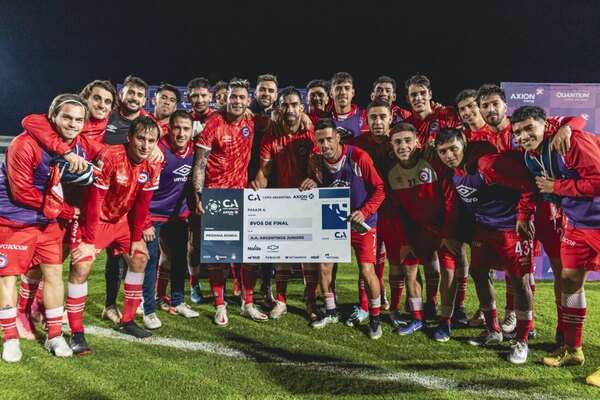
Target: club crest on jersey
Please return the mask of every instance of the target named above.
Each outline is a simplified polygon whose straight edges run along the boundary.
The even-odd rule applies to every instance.
[[[245,126],[241,129],[241,135],[245,138],[251,137],[250,136],[251,132],[249,127]]]
[[[0,254],[0,269],[1,269],[5,268],[8,264],[8,258],[5,254],[1,253]]]
[[[429,133],[432,134],[438,133],[440,129],[440,126],[439,121],[435,120],[431,122],[429,126]]]
[[[426,168],[425,168],[420,171],[419,170],[418,178],[420,182],[425,183],[431,182],[431,171]]]
[[[138,183],[143,184],[145,184],[149,179],[149,174],[146,172],[141,172],[138,178]]]
[[[303,156],[307,154],[308,152],[308,150],[306,146],[299,146],[297,151],[298,153],[298,155]]]

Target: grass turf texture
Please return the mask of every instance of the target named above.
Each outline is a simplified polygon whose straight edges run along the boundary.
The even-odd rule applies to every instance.
[[[598,398],[600,391],[585,384],[585,377],[600,366],[600,319],[595,311],[600,303],[600,283],[587,283],[588,316],[584,330],[584,352],[588,362],[582,367],[551,368],[541,365],[540,359],[554,348],[555,310],[552,282],[538,282],[536,286],[535,319],[538,337],[530,342],[529,360],[524,366],[515,366],[504,360],[508,350],[508,343],[483,349],[470,347],[465,340],[478,334],[480,329],[453,330],[451,342],[440,344],[430,338],[434,324],[424,331],[405,337],[393,335],[387,312],[382,312],[384,337],[376,342],[367,338],[365,326],[350,328],[341,323],[318,330],[308,328],[301,296],[303,283],[297,277],[289,284],[288,313],[280,320],[260,324],[239,316],[239,300],[228,297],[229,326],[221,329],[212,323],[214,309],[211,302],[192,306],[202,314],[199,318],[189,320],[158,311],[163,327],[155,332],[155,340],[143,343],[123,340],[123,336],[107,337],[117,332],[110,322],[100,320],[104,297],[104,255],[95,263],[92,271],[84,321],[88,330],[87,339],[93,351],[92,355],[61,359],[52,356],[43,349],[42,342],[20,341],[24,359],[17,364],[0,363],[0,399],[118,399],[219,398],[353,398],[358,397],[434,399],[443,398]],[[342,315],[346,317],[356,299],[356,267],[350,264],[339,267],[338,286]],[[466,307],[470,315],[475,310],[477,302],[473,283],[469,281]],[[504,282],[494,282],[498,295],[499,314],[503,316]],[[192,348],[188,350],[171,347],[174,343]],[[203,294],[208,296],[207,285],[203,280]],[[231,295],[232,284],[229,280],[227,295]],[[158,339],[180,339],[185,343]]]

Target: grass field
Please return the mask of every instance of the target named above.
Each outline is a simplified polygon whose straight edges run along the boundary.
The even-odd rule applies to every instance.
[[[541,365],[540,358],[553,349],[555,313],[551,282],[538,282],[536,296],[536,323],[538,338],[532,341],[529,361],[524,366],[515,366],[503,360],[509,348],[507,343],[484,349],[474,348],[465,343],[467,339],[478,334],[479,330],[470,329],[454,330],[451,342],[440,344],[428,338],[432,328],[408,337],[393,335],[386,312],[383,311],[384,337],[375,342],[366,337],[366,327],[350,328],[341,323],[316,331],[308,327],[300,297],[302,290],[301,280],[296,279],[290,284],[288,314],[280,320],[259,324],[239,316],[239,301],[229,297],[230,326],[222,329],[212,324],[213,306],[209,303],[192,306],[201,313],[200,318],[189,320],[158,311],[163,324],[151,342],[135,341],[118,333],[109,322],[100,320],[104,296],[103,256],[94,264],[85,316],[87,339],[94,352],[88,356],[59,359],[48,354],[40,343],[22,341],[23,360],[15,365],[0,363],[0,399],[121,399],[288,398],[354,398],[358,397],[434,399],[459,398],[545,399],[564,398],[600,398],[600,389],[585,385],[585,377],[600,366],[600,318],[597,312],[600,301],[600,283],[587,283],[588,315],[584,332],[584,351],[588,361],[584,366],[554,369]],[[343,264],[338,277],[338,289],[343,312],[347,312],[356,298],[356,267]],[[473,284],[469,282],[467,310],[470,315],[477,306]],[[503,282],[497,282],[499,310],[503,308]]]

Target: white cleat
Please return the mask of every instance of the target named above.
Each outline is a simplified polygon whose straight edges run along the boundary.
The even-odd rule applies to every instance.
[[[182,303],[174,307],[175,312],[180,315],[181,315],[186,318],[192,318],[199,317],[200,314],[196,311],[193,310],[189,305],[185,303]]]
[[[73,355],[73,351],[66,341],[62,335],[46,340],[44,346],[48,351],[58,357],[70,357]]]
[[[214,319],[215,324],[219,326],[223,326],[223,327],[228,325],[228,321],[227,310],[225,305],[219,305],[217,307]]]
[[[253,303],[246,303],[242,305],[241,311],[241,315],[247,317],[248,317],[257,322],[264,322],[268,320],[268,316],[267,315],[260,312],[255,308]]]
[[[287,306],[285,302],[280,301],[276,301],[276,303],[274,307],[269,313],[269,318],[275,320],[276,320],[280,319],[283,315],[287,313]]]
[[[529,348],[528,350],[528,344],[523,341],[519,340],[511,340],[510,345],[511,347],[507,359],[510,362],[514,364],[524,364],[527,360]]]
[[[160,328],[163,325],[157,316],[156,313],[152,313],[148,315],[144,315],[143,320],[143,325],[146,329],[150,329],[151,330]]]
[[[507,311],[505,315],[504,319],[501,324],[501,328],[503,333],[508,334],[512,332],[516,329],[517,322],[516,313],[513,311]]]
[[[15,363],[20,361],[22,357],[22,352],[21,352],[19,339],[9,339],[3,343],[3,347],[2,356],[3,361],[11,363]]]

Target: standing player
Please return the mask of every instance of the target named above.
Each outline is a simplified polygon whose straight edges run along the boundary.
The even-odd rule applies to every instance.
[[[467,261],[462,257],[464,242],[457,240],[458,201],[447,169],[443,167],[438,159],[430,162],[422,158],[418,145],[416,129],[410,123],[399,123],[392,129],[391,140],[397,160],[386,175],[396,212],[391,215],[396,233],[396,239],[390,247],[390,270],[402,268],[405,276],[412,319],[407,326],[398,328],[395,332],[402,335],[411,334],[423,328],[424,324],[421,289],[417,281],[419,258],[425,258],[424,265],[435,261],[441,265],[441,314],[438,327],[434,335],[435,340],[445,342],[450,339],[451,321],[453,314],[457,283],[455,276],[455,270]],[[468,220],[463,217],[462,224],[468,224]]]
[[[227,94],[228,82],[222,81],[218,81],[212,89],[212,97],[216,104],[216,110],[220,111],[225,108],[227,100]]]
[[[139,77],[135,77],[130,75],[124,79],[122,90],[119,93],[119,108],[110,115],[104,138],[104,143],[113,145],[126,143],[130,126],[132,121],[139,116],[148,114],[143,109],[147,99],[147,92],[148,86],[146,82]]]
[[[193,164],[192,117],[188,112],[179,110],[170,115],[170,129],[168,134],[159,140],[158,146],[165,156],[164,166],[161,172],[159,187],[154,193],[150,204],[147,225],[142,235],[148,246],[149,260],[144,274],[143,291],[143,324],[148,329],[157,329],[162,325],[156,314],[156,293],[163,296],[170,276],[171,284],[170,304],[175,312],[187,318],[198,317],[199,313],[191,309],[184,301],[184,284],[187,261],[187,243],[188,227],[186,219],[189,213],[187,203],[189,185],[187,180]],[[155,292],[157,277],[157,267],[159,263],[159,242],[160,249],[159,289]],[[162,268],[167,263],[171,268]]]
[[[589,270],[600,270],[600,215],[597,210],[600,203],[600,139],[593,135],[574,129],[570,140],[572,146],[564,157],[550,148],[551,134],[544,110],[534,106],[527,106],[516,109],[511,118],[512,129],[516,141],[526,150],[525,159],[530,172],[536,177],[536,183],[546,201],[552,202],[564,210],[568,218],[568,224],[563,237],[560,250],[562,262],[562,299],[565,345],[552,354],[542,359],[546,365],[558,367],[565,365],[582,365],[585,359],[582,350],[582,333],[586,310],[586,302],[584,284]],[[587,382],[600,387],[600,370],[588,377]]]
[[[270,113],[276,106],[276,102],[278,94],[278,81],[276,76],[271,74],[258,75],[256,87],[254,94],[254,98],[247,108],[255,114],[266,115],[270,115]]]
[[[326,118],[319,121],[315,127],[315,138],[324,160],[325,166],[323,170],[320,186],[331,187],[350,187],[350,203],[351,213],[348,218],[352,225],[351,236],[351,243],[354,248],[361,275],[365,282],[370,305],[369,338],[378,339],[382,336],[379,314],[381,304],[380,297],[380,284],[374,270],[374,265],[376,261],[377,229],[377,210],[385,198],[384,185],[376,170],[372,160],[366,152],[357,147],[341,144],[341,134],[337,131],[335,121]],[[314,328],[323,328],[329,324],[338,322],[334,293],[331,286],[333,264],[320,264],[320,283],[325,303],[326,315],[310,324]],[[300,188],[313,188],[317,186],[315,180],[307,179]]]
[[[17,275],[25,274],[30,266],[39,264],[45,280],[43,295],[48,331],[45,348],[59,357],[69,357],[73,353],[62,336],[62,324],[64,289],[62,275],[62,241],[65,223],[78,218],[80,210],[66,203],[48,203],[53,188],[48,188],[48,176],[51,170],[51,154],[42,148],[31,135],[23,133],[12,141],[6,152],[6,159],[0,169],[0,251],[0,325],[3,331],[3,346],[2,359],[7,362],[19,362],[22,356],[16,325],[16,311],[15,304]],[[81,154],[90,150],[88,142],[78,137],[88,116],[88,111],[82,99],[76,95],[64,94],[54,98],[48,112],[48,118],[59,137],[75,151]]]
[[[138,327],[134,321],[135,314],[141,299],[144,270],[148,260],[148,253],[146,245],[142,238],[143,226],[147,216],[152,194],[158,188],[161,165],[148,163],[147,159],[160,137],[160,129],[154,120],[149,117],[139,117],[131,122],[128,145],[108,147],[98,158],[103,162],[103,168],[94,185],[89,188],[84,197],[80,228],[81,232],[81,241],[72,251],[73,262],[69,277],[67,293],[67,311],[72,334],[71,347],[76,354],[89,354],[90,349],[85,339],[82,319],[87,293],[87,278],[95,256],[105,248],[110,247],[116,255],[123,254],[129,268],[126,275],[124,284],[125,298],[122,317],[120,323],[123,331],[138,338],[150,338],[151,333]]]
[[[498,153],[494,147],[486,143],[478,142],[466,144],[462,132],[455,128],[445,128],[435,138],[436,149],[443,163],[453,170],[452,180],[465,206],[475,217],[476,225],[471,244],[471,272],[488,329],[478,337],[469,341],[472,345],[481,346],[502,342],[502,332],[498,322],[494,290],[489,275],[490,266],[503,265],[514,286],[517,323],[515,340],[511,340],[511,348],[507,360],[518,365],[526,362],[528,354],[528,334],[533,324],[533,296],[530,284],[533,261],[532,241],[534,233],[532,218],[535,211],[534,186],[525,167],[515,159],[507,155]]]
[[[317,123],[319,119],[323,118],[330,117],[330,113],[327,111],[330,101],[330,83],[325,80],[318,79],[309,81],[306,87],[307,93],[307,98],[308,110],[307,114],[313,124]]]
[[[387,102],[390,106],[392,111],[392,120],[391,125],[392,127],[398,123],[407,119],[411,114],[411,112],[398,106],[393,104],[397,97],[396,90],[396,83],[394,79],[388,76],[380,76],[374,81],[370,97],[372,102],[379,100]],[[364,118],[366,119],[366,113],[364,113]],[[366,129],[362,131],[367,131]]]
[[[188,82],[187,87],[188,91],[187,96],[192,106],[190,113],[193,119],[193,138],[200,134],[207,120],[215,111],[210,108],[210,104],[213,98],[210,88],[210,84],[209,80],[203,77],[193,79]]]
[[[194,190],[197,196],[197,212],[202,215],[204,211],[202,201],[202,192],[204,188],[245,188],[248,182],[248,166],[250,159],[255,126],[254,120],[245,118],[244,114],[250,102],[249,93],[249,84],[247,80],[233,78],[229,84],[226,110],[218,113],[208,121],[202,134],[196,140],[196,147],[193,174]],[[224,285],[223,264],[208,264],[207,269],[216,309],[214,320],[217,325],[225,327],[228,323],[228,317],[223,293]],[[243,264],[242,315],[247,316],[256,321],[266,321],[268,317],[256,309],[253,303],[253,292],[256,279],[256,266]]]
[[[169,130],[169,122],[171,114],[177,109],[177,105],[181,99],[181,92],[174,86],[167,83],[163,83],[158,87],[154,97],[152,99],[152,104],[155,106],[154,113],[150,115],[157,123],[161,129],[163,135],[167,134]]]
[[[269,130],[262,139],[261,150],[261,165],[255,179],[250,185],[255,190],[268,187],[268,179],[271,174],[271,170],[275,167],[277,174],[277,188],[299,188],[301,184],[308,176],[309,157],[318,151],[312,129],[301,128],[301,116],[304,110],[301,100],[301,94],[295,87],[288,87],[282,90],[279,103],[280,112],[283,119],[282,135],[275,134]],[[291,274],[291,264],[275,264],[275,275],[277,294],[275,307],[269,312],[270,319],[278,319],[287,312],[286,297],[287,284]],[[317,264],[305,264],[304,268],[310,271],[316,271]],[[310,313],[315,299],[311,298],[306,301]],[[307,292],[307,298],[312,296]]]
[[[342,143],[346,143],[353,137],[359,136],[366,125],[363,116],[362,111],[356,104],[351,103],[355,95],[355,90],[353,86],[353,78],[349,73],[343,72],[336,72],[331,79],[331,97],[333,101],[332,117],[335,122],[337,129],[341,136]]]

